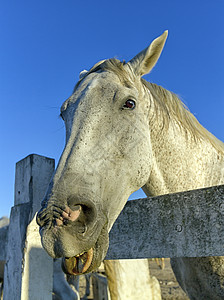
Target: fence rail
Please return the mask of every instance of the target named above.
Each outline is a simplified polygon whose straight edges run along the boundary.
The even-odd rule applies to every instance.
[[[172,194],[150,198],[134,200],[127,203],[114,225],[110,233],[110,246],[106,258],[111,259],[166,257],[190,257],[213,256],[220,256],[224,255],[224,185]]]

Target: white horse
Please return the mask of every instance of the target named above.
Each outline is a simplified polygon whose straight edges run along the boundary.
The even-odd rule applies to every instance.
[[[142,76],[150,72],[158,60],[165,43],[167,31],[160,36],[148,47],[127,63],[112,59],[99,62],[90,70],[83,73],[72,94],[62,105],[61,114],[66,126],[66,145],[48,192],[36,220],[41,228],[42,244],[51,257],[64,257],[64,269],[71,274],[78,274],[92,271],[97,268],[107,252],[108,244],[108,233],[131,193],[142,187],[147,195],[159,195],[206,187],[224,183],[224,144],[202,127],[175,94],[157,85],[145,81]],[[172,259],[173,269],[180,284],[191,299],[224,299],[224,257],[206,257],[204,258],[180,258]],[[131,271],[135,276],[137,266],[133,260],[133,266],[117,272],[128,279]],[[135,295],[127,296],[125,291],[119,286],[123,293],[117,296],[118,299],[147,299],[147,296]]]

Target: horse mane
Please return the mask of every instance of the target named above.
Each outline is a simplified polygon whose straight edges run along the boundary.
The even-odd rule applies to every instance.
[[[142,78],[142,83],[148,88],[152,95],[155,100],[154,102],[156,110],[162,112],[162,116],[164,123],[164,127],[167,128],[172,120],[175,120],[183,129],[187,130],[196,141],[201,139],[208,140],[218,152],[224,153],[224,143],[217,138],[211,133],[201,125],[194,115],[190,112],[188,108],[180,99],[177,95],[156,84],[147,81]]]
[[[203,139],[204,140],[208,140],[218,152],[224,154],[224,143],[218,139],[211,133],[203,127],[187,107],[180,99],[176,94],[156,84],[147,81],[143,79],[140,79],[144,87],[149,90],[153,97],[154,101],[154,105],[157,113],[162,116],[164,124],[163,128],[167,129],[174,119],[183,129],[191,134],[195,141]],[[107,60],[101,61],[93,66],[83,78],[79,80],[75,88],[75,90],[82,80],[91,73],[101,71],[111,71],[115,73],[119,78],[124,85],[128,86],[132,86],[135,80],[135,76],[131,68],[125,68],[126,63],[113,58]]]

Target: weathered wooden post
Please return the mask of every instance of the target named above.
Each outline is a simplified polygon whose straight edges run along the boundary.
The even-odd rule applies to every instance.
[[[12,207],[10,217],[10,223],[8,233],[8,239],[4,280],[4,291],[3,300],[16,300],[20,299],[25,300],[52,300],[53,274],[53,261],[42,248],[39,233],[39,227],[36,223],[35,216],[40,207],[41,200],[42,200],[54,171],[55,166],[54,159],[47,158],[39,155],[31,154],[16,164],[15,187],[15,194],[14,207]]]

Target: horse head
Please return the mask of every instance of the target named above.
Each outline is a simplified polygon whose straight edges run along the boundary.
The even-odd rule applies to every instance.
[[[161,36],[156,39],[144,50],[127,63],[112,59],[99,62],[89,70],[81,73],[80,79],[76,85],[73,93],[63,104],[61,108],[61,115],[65,123],[66,131],[66,144],[45,198],[42,202],[42,207],[37,216],[37,223],[39,224],[43,247],[52,258],[64,257],[64,270],[70,274],[80,274],[91,271],[97,268],[106,255],[109,242],[108,233],[131,193],[145,185],[150,175],[152,160],[152,152],[150,139],[149,118],[151,106],[149,92],[142,83],[141,77],[145,74],[150,72],[156,63],[164,46],[167,35],[165,31]]]

